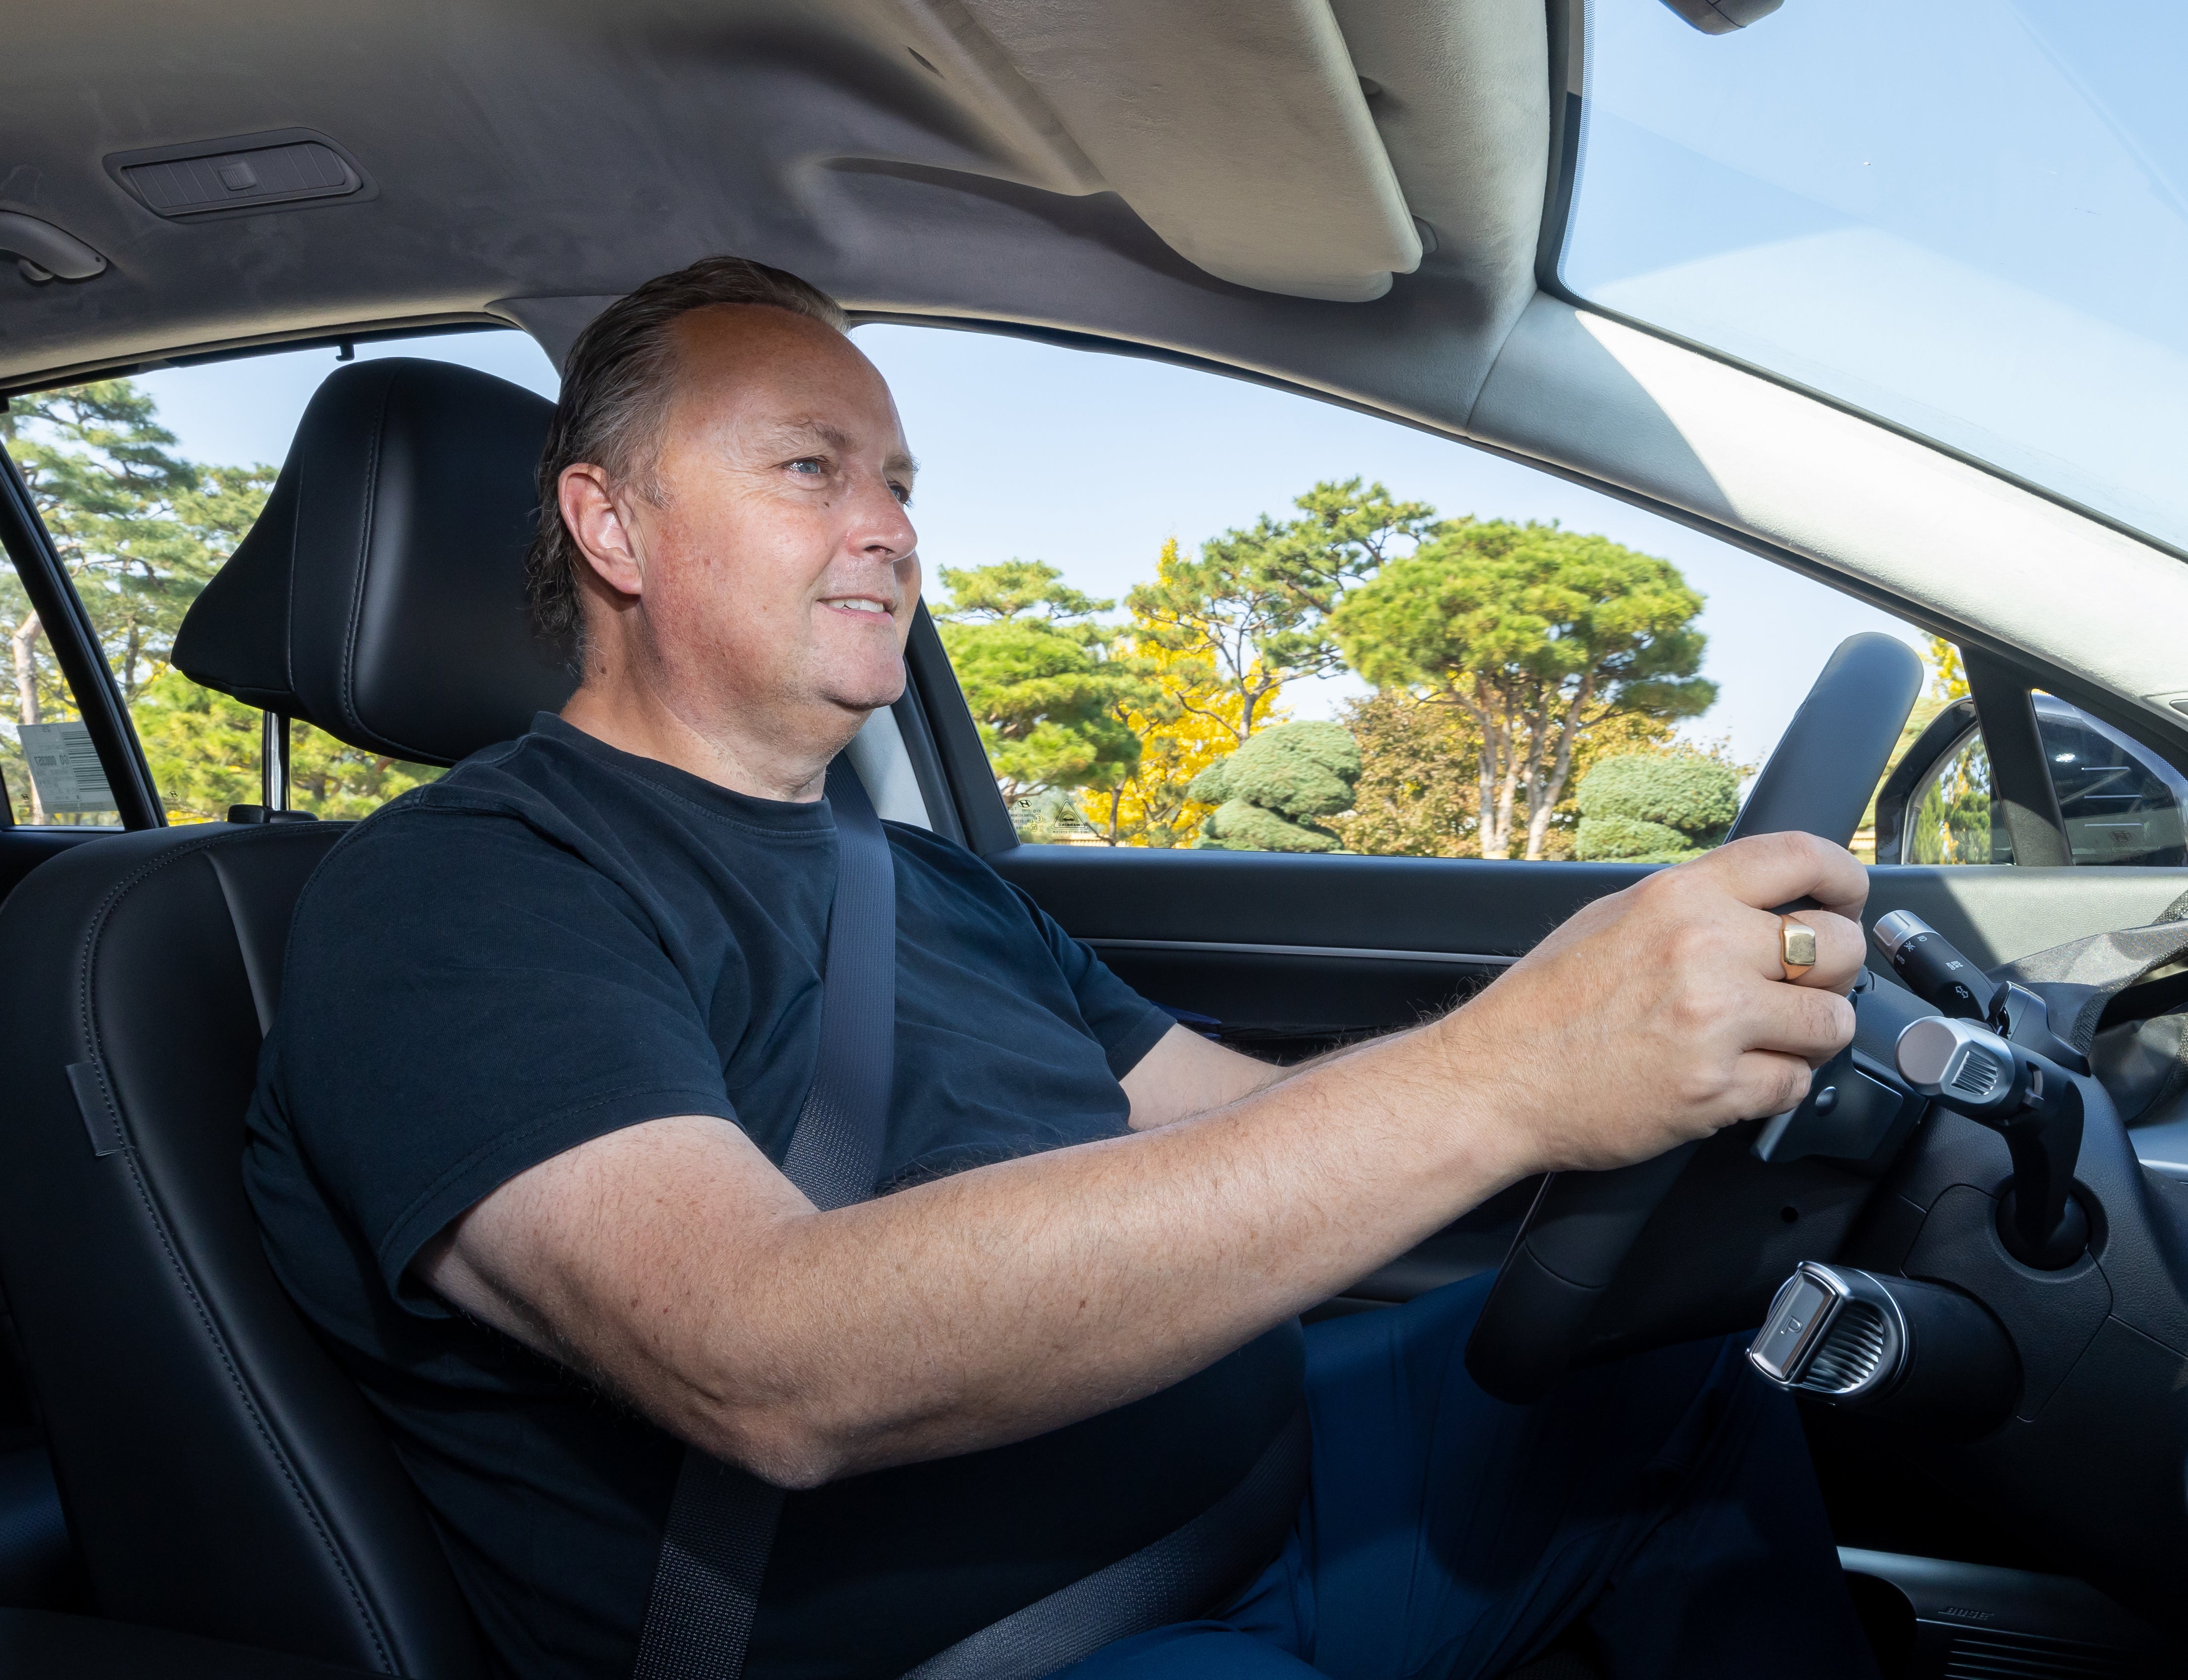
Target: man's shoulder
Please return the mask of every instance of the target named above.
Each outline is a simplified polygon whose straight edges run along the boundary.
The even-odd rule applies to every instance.
[[[568,864],[584,849],[581,827],[555,796],[550,779],[539,775],[527,736],[473,753],[436,781],[411,789],[364,819],[335,845],[313,876],[298,910],[301,915],[313,899],[388,892],[409,895],[458,890],[464,878],[485,874],[498,879],[533,860],[544,866]]]

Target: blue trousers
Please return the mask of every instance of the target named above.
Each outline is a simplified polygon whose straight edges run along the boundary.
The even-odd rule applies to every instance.
[[[1544,1402],[1521,1408],[1490,1399],[1466,1374],[1462,1354],[1492,1280],[1484,1277],[1437,1291],[1406,1306],[1328,1321],[1308,1329],[1305,1380],[1314,1442],[1311,1489],[1283,1553],[1215,1618],[1165,1627],[1113,1644],[1068,1672],[1072,1680],[1310,1680],[1317,1673],[1341,1680],[1492,1680],[1533,1659],[1579,1623],[1610,1680],[1873,1679],[1877,1672],[1843,1581],[1793,1404],[1746,1366],[1744,1337],[1674,1347],[1569,1376]]]

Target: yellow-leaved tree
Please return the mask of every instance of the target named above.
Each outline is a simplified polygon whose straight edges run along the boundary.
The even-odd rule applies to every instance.
[[[1193,777],[1239,746],[1243,733],[1255,733],[1287,718],[1275,686],[1258,692],[1251,730],[1243,729],[1245,700],[1237,686],[1219,680],[1211,648],[1166,646],[1149,634],[1150,624],[1137,611],[1114,651],[1154,683],[1156,696],[1145,704],[1119,704],[1116,715],[1142,741],[1141,755],[1131,772],[1112,787],[1081,790],[1080,809],[1102,839],[1108,844],[1164,848],[1192,844],[1212,806],[1187,796]],[[1178,542],[1166,539],[1157,563],[1159,586],[1172,587],[1181,561]]]

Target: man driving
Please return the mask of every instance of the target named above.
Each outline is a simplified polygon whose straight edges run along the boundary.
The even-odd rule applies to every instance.
[[[895,897],[894,1074],[873,1196],[822,1211],[782,1170],[816,1065],[839,842],[827,769],[871,713],[898,699],[922,573],[910,512],[915,468],[889,392],[825,296],[779,270],[721,257],[649,282],[597,317],[572,351],[544,458],[533,589],[543,630],[577,647],[580,684],[565,708],[369,818],[333,850],[302,896],[251,1120],[246,1177],[277,1272],[380,1412],[426,1500],[499,1670],[528,1680],[633,1673],[686,1451],[787,1493],[764,1545],[744,1673],[887,1680],[1179,1533],[1299,1433],[1308,1491],[1260,1554],[1210,1601],[1097,1649],[1075,1673],[1497,1677],[1564,1649],[1617,1677],[1870,1673],[1792,1410],[1725,1341],[1676,1347],[1569,1375],[1537,1407],[1503,1405],[1470,1382],[1461,1357],[1489,1279],[1301,1330],[1298,1316],[1530,1174],[1625,1165],[1792,1102],[1851,1034],[1864,873],[1845,850],[1798,834],[1743,840],[1587,906],[1471,1001],[1433,1022],[1296,1067],[1277,1068],[1204,1040],[1134,993],[977,857],[912,826],[886,826]],[[1777,905],[1807,898],[1813,967],[1789,971]]]

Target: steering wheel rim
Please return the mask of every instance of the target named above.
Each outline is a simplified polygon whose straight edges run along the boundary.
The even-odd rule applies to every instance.
[[[1589,1330],[1591,1318],[1638,1236],[1698,1147],[1699,1142],[1681,1145],[1649,1161],[1606,1171],[1548,1175],[1517,1233],[1469,1340],[1465,1359],[1475,1382],[1496,1398],[1520,1405],[1540,1400],[1571,1365]],[[1751,790],[1727,839],[1768,832],[1809,832],[1842,845],[1851,841],[1920,689],[1922,662],[1908,646],[1892,636],[1865,632],[1844,640],[1828,660]]]

